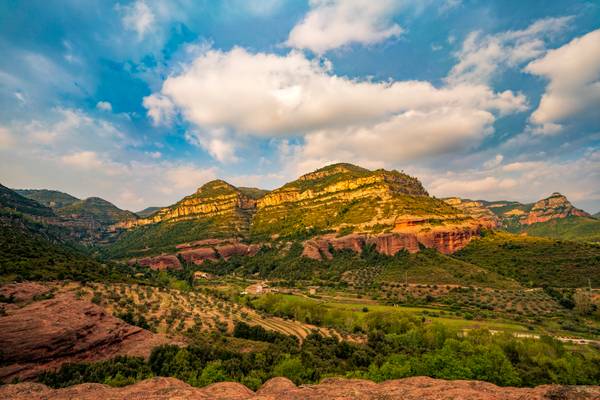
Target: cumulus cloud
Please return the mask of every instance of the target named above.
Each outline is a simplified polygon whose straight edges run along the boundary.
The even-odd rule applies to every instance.
[[[303,158],[319,159],[331,153],[344,154],[351,158],[361,157],[388,162],[398,161],[409,162],[415,159],[447,153],[452,151],[465,150],[476,145],[486,135],[492,132],[493,115],[489,112],[475,109],[449,108],[440,108],[429,111],[409,111],[396,115],[385,121],[372,125],[343,129],[323,130],[308,134],[305,139],[305,143],[299,156]]]
[[[402,2],[391,0],[310,0],[310,10],[301,22],[292,29],[286,42],[288,46],[301,49],[309,49],[319,54],[325,53],[326,51],[354,43],[365,44],[374,44],[399,35],[404,31],[399,25],[393,22],[394,13],[400,8]]]
[[[102,111],[112,112],[112,105],[110,102],[104,101],[100,101],[96,104],[96,108]]]
[[[545,52],[546,48],[545,40],[564,30],[573,17],[544,18],[535,22],[524,30],[507,31],[491,35],[483,35],[479,32],[473,32],[468,35],[461,48],[456,54],[458,62],[451,70],[446,80],[452,84],[468,82],[473,83],[486,83],[490,81],[496,72],[504,68],[513,68],[520,65],[541,55]]]
[[[129,138],[108,120],[92,117],[81,110],[56,107],[43,115],[37,114],[35,120],[25,123],[16,121],[0,126],[0,182],[10,187],[49,188],[65,191],[78,197],[101,196],[123,208],[137,209],[142,205],[168,205],[191,193],[198,187],[217,176],[217,169],[210,167],[202,167],[183,161],[163,160],[160,152],[135,151],[136,141]]]
[[[561,131],[561,123],[577,116],[586,117],[591,117],[600,122],[598,110],[600,106],[600,29],[586,34],[573,40],[560,48],[549,51],[542,57],[530,63],[525,67],[525,71],[548,79],[548,84],[538,107],[532,114],[530,119],[540,133],[553,134]]]
[[[139,0],[130,5],[122,8],[123,13],[122,22],[124,27],[137,33],[139,39],[142,39],[152,26],[155,21],[155,15],[145,1]]]
[[[227,52],[211,50],[199,56],[178,75],[172,75],[164,81],[161,91],[145,98],[144,103],[150,117],[157,124],[173,118],[178,111],[204,133],[189,135],[193,143],[205,148],[215,158],[222,161],[234,159],[233,141],[224,139],[232,135],[246,135],[268,137],[305,136],[307,154],[316,153],[318,149],[341,147],[349,152],[366,152],[374,159],[411,159],[415,157],[433,155],[462,148],[471,148],[490,132],[496,114],[503,115],[528,109],[525,96],[508,91],[497,93],[485,85],[460,84],[453,86],[436,87],[425,81],[397,81],[375,82],[368,80],[350,79],[332,74],[330,63],[307,59],[303,53],[293,51],[286,55],[251,53],[239,47]]]

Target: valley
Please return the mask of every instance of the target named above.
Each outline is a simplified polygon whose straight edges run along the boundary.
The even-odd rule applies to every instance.
[[[148,209],[139,215],[119,209],[98,197],[81,200],[67,194],[45,190],[11,190],[2,186],[0,225],[0,340],[8,346],[1,353],[0,379],[5,383],[38,381],[0,387],[14,399],[35,391],[56,399],[86,383],[102,383],[124,389],[101,389],[117,393],[174,378],[198,387],[225,381],[238,381],[232,392],[249,396],[282,375],[290,380],[285,385],[317,384],[315,391],[332,376],[378,382],[423,375],[434,378],[483,380],[500,386],[593,385],[600,383],[597,366],[600,361],[600,245],[595,236],[600,221],[573,206],[559,193],[533,204],[432,198],[417,179],[398,171],[370,170],[349,164],[334,164],[309,173],[272,191],[230,185],[221,179],[205,183],[194,193],[168,207]],[[188,390],[181,381],[171,381],[180,390]]]

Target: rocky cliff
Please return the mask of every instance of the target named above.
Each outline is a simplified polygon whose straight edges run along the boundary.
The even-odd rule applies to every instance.
[[[446,203],[460,210],[464,213],[484,223],[489,227],[494,228],[500,226],[500,218],[480,201],[474,201],[466,199],[462,199],[457,197],[443,199]]]
[[[187,220],[200,220],[218,216],[227,216],[240,217],[240,223],[247,225],[249,222],[249,217],[256,207],[256,200],[249,197],[235,187],[224,181],[220,180],[215,180],[209,182],[202,186],[193,194],[184,198],[175,204],[171,206],[160,209],[148,217],[125,222],[116,226],[118,227],[129,228],[163,222],[175,222]],[[244,214],[247,218],[243,218]]]
[[[350,231],[375,234],[387,232],[414,232],[430,229],[435,226],[453,226],[473,219],[455,208],[437,199],[430,197],[418,180],[399,171],[388,171],[381,169],[372,171],[349,164],[334,164],[303,176],[267,194],[258,200],[257,209],[251,228],[252,236],[265,239],[276,237],[300,236],[323,231]]]
[[[270,379],[255,393],[242,384],[231,382],[221,382],[201,388],[195,388],[175,378],[156,377],[131,385],[120,388],[112,388],[106,385],[90,383],[59,389],[51,389],[44,385],[36,383],[23,383],[0,387],[0,398],[15,400],[26,400],[37,399],[56,400],[79,399],[84,400],[107,399],[117,400],[134,399],[144,399],[165,400],[169,399],[224,400],[322,400],[326,399],[363,400],[387,399],[394,400],[452,400],[456,399],[499,400],[546,400],[553,399],[576,400],[591,400],[600,398],[600,386],[569,386],[547,385],[530,388],[501,387],[481,381],[449,381],[424,377],[416,377],[386,381],[378,384],[368,380],[333,378],[328,378],[317,384],[297,386],[288,379],[280,377]]]
[[[278,239],[292,240],[318,236],[331,232],[339,234],[355,233],[370,237],[392,233],[412,235],[406,249],[418,251],[414,243],[436,248],[445,253],[450,253],[465,246],[471,238],[478,235],[482,226],[494,226],[493,218],[472,215],[445,202],[429,196],[418,179],[398,171],[370,170],[349,164],[335,164],[317,170],[270,192],[245,188],[241,190],[221,180],[209,182],[192,195],[169,207],[164,208],[147,218],[126,222],[120,226],[135,231],[125,235],[121,243],[126,255],[140,254],[149,249],[166,248],[186,241],[216,238],[242,238],[258,244]],[[185,258],[194,262],[219,258],[220,251],[201,248],[179,253]],[[143,260],[162,269],[160,260]],[[134,246],[138,246],[137,253],[126,252]]]
[[[552,219],[565,218],[572,216],[586,217],[590,217],[590,215],[584,211],[576,208],[571,204],[565,196],[559,193],[555,192],[550,197],[540,200],[534,204],[530,211],[525,218],[522,219],[521,224],[528,225],[548,221]]]
[[[0,340],[1,345],[0,381],[9,382],[15,378],[26,379],[33,377],[44,370],[57,368],[68,362],[94,361],[111,358],[118,355],[149,356],[151,349],[156,346],[168,343],[167,339],[138,327],[133,326],[108,314],[100,307],[87,301],[77,299],[73,292],[62,292],[49,299],[29,303],[36,294],[47,293],[49,289],[37,284],[24,283],[0,287],[0,293],[7,295],[13,294],[18,302],[7,309],[5,316],[0,317]]]

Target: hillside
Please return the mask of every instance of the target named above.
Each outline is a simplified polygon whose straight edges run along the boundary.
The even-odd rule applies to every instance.
[[[258,201],[257,211],[252,224],[251,234],[253,238],[267,239],[273,236],[282,237],[300,237],[311,236],[319,232],[343,230],[347,232],[355,231],[376,233],[400,230],[417,225],[421,228],[456,224],[467,220],[460,211],[442,201],[430,197],[417,179],[397,171],[376,170],[372,171],[349,164],[335,164],[317,170],[268,193]]]
[[[526,233],[531,236],[538,236],[558,239],[571,240],[578,240],[594,242],[600,242],[600,220],[591,217],[577,216],[569,216],[569,217],[558,219],[553,219],[546,221],[532,224],[522,227],[520,231]]]
[[[121,235],[116,243],[106,250],[113,256],[118,257],[143,254],[148,250],[154,253],[165,251],[173,251],[175,245],[190,241],[208,238],[239,237],[246,237],[256,205],[256,201],[248,197],[235,187],[221,180],[216,180],[207,183],[201,187],[194,193],[171,206],[160,209],[149,217],[127,222],[119,226],[129,229]]]
[[[5,210],[27,214],[37,217],[55,217],[54,213],[50,208],[43,205],[34,200],[27,198],[0,184],[0,208]]]
[[[36,201],[39,203],[51,208],[61,208],[72,204],[80,200],[79,199],[66,193],[54,190],[40,189],[39,190],[33,189],[17,189],[14,191],[23,196]]]
[[[97,224],[101,226],[109,226],[120,222],[137,219],[137,216],[132,212],[120,209],[113,204],[103,199],[96,197],[91,197],[83,200],[79,200],[61,208],[55,210],[61,216],[74,219],[81,219],[89,221],[93,224]]]
[[[209,182],[177,203],[154,213],[149,217],[116,225],[126,230],[115,244],[106,250],[113,257],[139,256],[175,251],[175,245],[203,239],[220,238],[238,238],[260,243],[277,239],[305,239],[334,232],[340,235],[356,232],[366,235],[378,235],[399,232],[405,235],[413,235],[412,242],[438,248],[443,252],[452,252],[463,246],[485,226],[490,223],[472,218],[443,201],[430,197],[417,179],[397,171],[370,170],[349,164],[334,164],[305,175],[275,190],[268,192],[257,189],[237,188],[221,180]]]
[[[588,283],[588,278],[591,279],[591,284],[596,287],[600,284],[600,245],[550,239],[546,238],[517,235],[504,232],[495,232],[473,241],[452,256],[457,259],[463,260],[517,281],[524,285],[537,287],[546,285],[561,287],[585,287]]]

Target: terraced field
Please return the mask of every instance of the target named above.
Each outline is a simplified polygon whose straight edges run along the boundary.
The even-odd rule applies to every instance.
[[[166,289],[147,286],[120,284],[93,283],[75,288],[80,295],[100,305],[112,314],[156,332],[164,333],[171,336],[178,336],[189,330],[232,332],[236,321],[243,321],[251,325],[260,325],[266,329],[294,336],[302,339],[315,330],[326,336],[334,335],[340,337],[338,333],[330,329],[317,327],[313,325],[262,314],[250,308],[221,298],[206,290],[185,292],[173,289]]]

